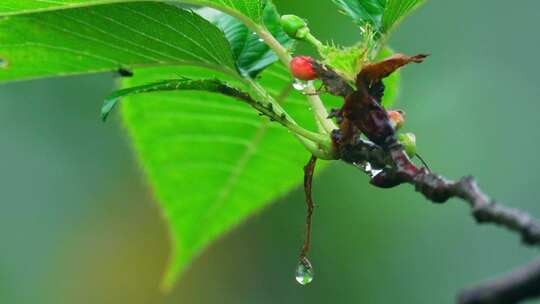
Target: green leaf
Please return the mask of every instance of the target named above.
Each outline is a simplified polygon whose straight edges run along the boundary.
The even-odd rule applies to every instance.
[[[333,0],[334,3],[339,7],[341,12],[351,17],[356,24],[363,28],[367,25],[369,25],[378,30],[380,28],[382,17],[386,4],[386,0]]]
[[[386,34],[392,30],[392,28],[415,9],[425,2],[425,0],[333,0],[343,13],[351,17],[355,23],[362,28],[371,27],[378,33],[382,35]]]
[[[157,92],[131,96],[125,99],[122,104],[124,121],[132,138],[137,152],[169,224],[174,245],[169,270],[164,283],[169,287],[174,281],[178,273],[185,269],[189,262],[211,242],[277,198],[286,194],[302,181],[302,167],[309,158],[309,154],[295,138],[282,127],[264,117],[260,117],[247,105],[216,93],[186,91],[182,92]],[[277,64],[263,71],[259,81],[298,123],[313,130],[315,125],[305,97],[292,88],[292,80],[286,68]],[[174,77],[179,73],[194,79],[213,77],[224,80],[236,87],[241,87],[233,78],[208,69],[189,67],[174,68],[165,67],[135,70],[135,77],[126,80],[125,86],[130,87]],[[328,98],[330,105],[336,106],[342,102],[338,99]]]
[[[223,90],[227,85],[216,79],[209,79],[193,80],[186,78],[182,78],[180,79],[166,80],[133,87],[120,90],[114,92],[106,98],[101,110],[101,118],[105,121],[110,113],[116,106],[120,98],[138,94],[155,92],[158,91],[170,91],[193,90],[206,91],[218,93],[227,92],[233,92],[232,87],[227,90]]]
[[[213,21],[218,27],[222,29],[230,43],[239,69],[243,75],[247,75],[253,78],[265,68],[278,60],[277,56],[260,38],[237,19],[223,13],[213,17]],[[288,48],[292,47],[294,40],[289,37],[283,30],[279,22],[280,16],[271,1],[267,1],[263,13],[264,24],[268,30],[284,47]]]
[[[425,0],[387,0],[386,7],[382,19],[382,25],[383,33],[387,33],[391,31],[393,27],[397,25],[400,21],[425,2]]]
[[[246,104],[238,102],[229,97],[214,93],[186,91],[182,92],[148,92],[159,88],[154,84],[147,83],[182,74],[194,79],[213,77],[226,80],[239,88],[241,84],[229,76],[201,68],[185,67],[179,68],[166,67],[136,70],[136,77],[126,80],[125,87],[137,86],[148,93],[125,98],[123,110],[124,120],[144,168],[154,189],[170,227],[173,244],[173,251],[164,285],[170,287],[176,278],[207,245],[256,212],[300,183],[302,179],[302,168],[309,155],[293,137],[278,125],[256,115]],[[292,80],[288,70],[278,63],[261,73],[260,82],[297,122],[311,129],[316,127],[304,96],[292,89]],[[386,82],[385,102],[389,103],[395,91],[395,82]],[[324,94],[325,103],[330,107],[339,107],[343,100]],[[134,93],[133,87],[115,96]],[[380,57],[391,54],[391,50],[385,50]],[[163,81],[156,84],[166,85]],[[173,80],[177,83],[183,80]]]
[[[52,1],[36,0],[3,0],[0,4],[0,16],[14,15],[54,10],[59,10],[73,8],[124,2],[130,2],[130,0],[57,0]],[[233,15],[243,15],[258,23],[262,21],[262,0],[171,0],[167,2],[174,2],[212,7],[216,9],[221,10]],[[131,0],[133,2],[139,0]]]
[[[102,119],[105,120],[121,98],[133,95],[145,93],[169,91],[182,91],[191,90],[212,92],[225,95],[246,103],[258,111],[261,115],[265,115],[273,121],[278,121],[288,127],[293,124],[284,113],[278,113],[273,104],[267,101],[256,100],[248,93],[238,89],[218,79],[202,79],[194,80],[182,77],[183,78],[160,81],[119,90],[107,97],[102,107],[101,114]]]
[[[5,68],[0,68],[0,82],[5,81],[51,76],[60,76],[73,74],[116,70],[122,67],[183,64],[206,66],[236,74],[236,69],[229,44],[220,30],[209,22],[195,13],[162,3],[136,3],[118,4],[9,17],[0,20],[0,56],[7,64]]]

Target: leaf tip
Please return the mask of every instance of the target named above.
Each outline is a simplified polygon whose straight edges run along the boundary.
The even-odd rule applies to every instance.
[[[102,121],[105,123],[110,113],[114,108],[115,107],[118,100],[119,99],[116,98],[112,99],[107,99],[105,100],[101,109],[100,116]]]
[[[172,278],[169,277],[169,275],[166,275],[166,276],[160,284],[159,289],[162,293],[166,294],[170,292],[172,289],[174,285],[176,280],[174,277]]]
[[[171,253],[171,256],[167,266],[166,271],[163,276],[159,288],[161,292],[165,293],[169,293],[173,288],[178,279],[178,277],[181,273],[183,269],[183,264],[179,262],[179,257],[176,256],[176,252],[174,249]]]

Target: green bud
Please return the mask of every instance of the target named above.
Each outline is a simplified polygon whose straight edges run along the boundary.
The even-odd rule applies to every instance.
[[[416,155],[416,138],[414,134],[412,133],[403,133],[398,135],[398,141],[403,145],[406,152],[409,157],[412,158]]]
[[[295,15],[282,15],[280,21],[280,23],[283,29],[291,38],[296,39],[304,39],[310,32],[310,31],[305,20]]]

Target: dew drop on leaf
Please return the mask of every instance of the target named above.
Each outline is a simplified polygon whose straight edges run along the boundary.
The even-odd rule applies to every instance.
[[[313,281],[314,275],[313,268],[310,261],[305,257],[301,257],[300,260],[296,269],[295,276],[297,282],[302,285],[306,285]]]

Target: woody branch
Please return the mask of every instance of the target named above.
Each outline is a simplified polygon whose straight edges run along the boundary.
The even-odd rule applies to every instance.
[[[488,223],[500,226],[519,234],[526,245],[540,246],[540,224],[526,212],[502,206],[496,203],[481,190],[473,177],[467,176],[457,181],[450,180],[425,168],[416,166],[409,158],[403,146],[398,141],[386,110],[382,108],[381,101],[384,91],[383,79],[400,67],[412,62],[422,62],[427,55],[408,56],[397,54],[378,63],[365,65],[358,75],[355,83],[356,89],[330,68],[315,62],[313,67],[331,94],[344,97],[345,101],[341,109],[332,112],[341,128],[333,133],[333,140],[340,159],[362,169],[367,162],[371,167],[379,171],[376,175],[370,174],[372,185],[382,188],[389,188],[404,184],[411,184],[431,202],[441,204],[446,202],[451,198],[459,198],[468,204],[476,221],[482,224]],[[458,297],[458,304],[510,304],[534,297],[540,296],[540,260],[499,279],[464,290]]]

